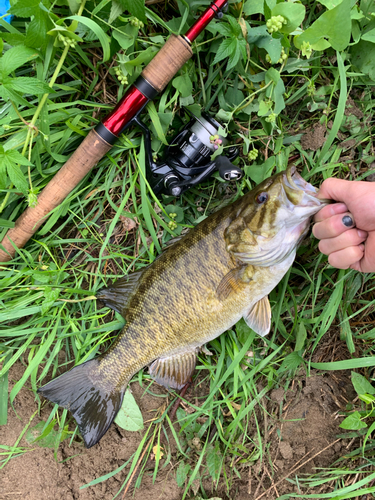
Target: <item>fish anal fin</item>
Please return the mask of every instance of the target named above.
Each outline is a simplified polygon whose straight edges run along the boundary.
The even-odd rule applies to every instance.
[[[268,296],[265,296],[254,305],[244,317],[244,319],[248,326],[261,336],[264,336],[268,334],[271,328],[271,308]]]
[[[101,377],[95,376],[99,361],[94,359],[75,367],[71,370],[51,381],[36,391],[41,395],[67,409],[71,412],[77,423],[87,449],[96,444],[106,432],[120,409],[127,383],[122,389],[115,388],[111,388],[105,383]]]
[[[119,279],[109,286],[98,291],[96,297],[104,303],[108,307],[120,313],[125,318],[125,311],[131,295],[135,289],[141,276],[146,268],[144,268],[140,271],[134,272]]]
[[[220,301],[227,299],[232,292],[238,293],[242,291],[244,286],[245,286],[251,281],[253,272],[253,266],[249,265],[235,268],[228,272],[224,277],[219,284],[217,288],[216,293]]]
[[[149,370],[150,375],[157,383],[166,387],[166,388],[181,389],[189,380],[195,370],[196,360],[196,351],[194,350],[163,358],[159,358],[150,365]]]

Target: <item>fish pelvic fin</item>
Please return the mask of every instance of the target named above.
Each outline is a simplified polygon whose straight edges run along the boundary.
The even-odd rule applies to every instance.
[[[140,278],[146,268],[145,268],[140,271],[134,272],[119,279],[108,287],[104,288],[97,292],[96,297],[103,302],[108,307],[120,313],[125,319],[125,312],[130,298],[137,285]]]
[[[196,360],[196,351],[194,350],[155,360],[150,366],[149,369],[150,376],[159,384],[164,386],[169,389],[181,389],[189,380],[195,370]]]
[[[268,334],[271,328],[271,308],[268,296],[266,296],[261,299],[244,315],[244,319],[248,326],[261,336],[264,336]]]
[[[120,409],[127,384],[123,386],[123,390],[116,388],[110,389],[108,385],[99,376],[96,372],[99,362],[98,358],[77,366],[40,388],[37,392],[51,401],[69,410],[75,418],[86,447],[89,448],[96,444],[106,432]]]

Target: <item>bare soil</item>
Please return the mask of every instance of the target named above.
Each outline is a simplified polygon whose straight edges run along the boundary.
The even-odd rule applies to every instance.
[[[336,415],[354,395],[350,393],[351,384],[347,373],[329,374],[314,374],[308,379],[303,373],[296,378],[287,392],[282,388],[275,388],[262,403],[268,416],[264,422],[264,448],[268,450],[268,457],[262,463],[241,469],[242,480],[236,479],[229,495],[221,485],[216,493],[211,483],[205,484],[206,494],[224,499],[241,500],[274,499],[283,494],[293,491],[294,486],[282,479],[297,468],[298,474],[310,474],[320,467],[327,467],[342,453],[343,441],[337,439],[337,434],[343,433],[338,424],[343,420]],[[53,449],[30,445],[23,437],[18,445],[26,447],[29,451],[11,459],[4,469],[0,470],[0,500],[56,500],[112,500],[119,490],[129,470],[129,465],[116,475],[101,483],[81,490],[83,485],[120,467],[136,451],[144,432],[136,433],[127,432],[113,424],[99,444],[88,450],[77,439],[69,446],[69,438],[61,444],[55,458]],[[175,477],[178,460],[176,450],[172,445],[172,458],[169,464],[163,468],[163,459],[154,485],[152,479],[154,465],[153,456],[149,459],[140,485],[136,483],[136,475],[125,498],[140,500],[150,499],[181,500],[184,491],[177,486]],[[14,409],[8,408],[8,424],[0,428],[0,445],[13,446],[37,407],[30,385],[26,384],[14,400]],[[132,390],[146,421],[150,421],[167,399],[146,393],[137,383],[132,383]],[[20,362],[9,373],[9,390],[20,378],[25,368]],[[48,403],[42,408],[40,418],[36,412],[30,426],[48,418],[51,408]],[[161,396],[167,393],[153,384],[153,391]],[[193,395],[188,392],[185,398],[194,400]],[[122,499],[122,491],[117,498]]]

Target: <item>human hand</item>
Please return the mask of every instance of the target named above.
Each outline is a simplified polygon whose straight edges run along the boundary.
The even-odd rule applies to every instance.
[[[350,268],[363,272],[375,272],[375,183],[360,181],[348,181],[332,178],[328,178],[322,184],[318,194],[319,198],[333,199],[339,203],[326,206],[315,215],[314,219],[316,223],[313,227],[313,235],[320,240],[319,249],[323,254],[328,255],[328,261],[331,265],[340,269],[346,269]]]

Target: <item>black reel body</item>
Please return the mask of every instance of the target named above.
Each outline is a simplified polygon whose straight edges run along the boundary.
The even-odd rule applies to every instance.
[[[202,182],[212,175],[215,171],[219,171],[220,176],[227,181],[241,179],[243,174],[242,170],[230,162],[238,156],[238,151],[236,147],[226,148],[227,156],[222,155],[217,157],[212,162],[211,157],[220,144],[226,145],[227,140],[218,134],[220,124],[214,119],[205,113],[199,118],[190,113],[192,118],[172,140],[170,145],[164,151],[164,161],[157,163],[153,161],[151,148],[150,133],[146,126],[138,122],[146,133],[146,147],[149,165],[147,174],[148,180],[155,194],[163,193],[177,197],[190,188]]]

